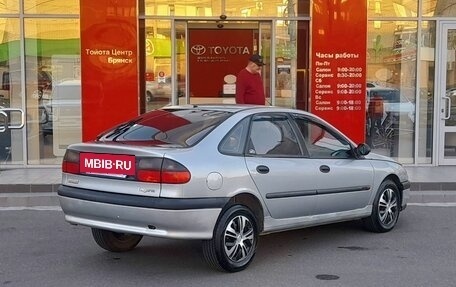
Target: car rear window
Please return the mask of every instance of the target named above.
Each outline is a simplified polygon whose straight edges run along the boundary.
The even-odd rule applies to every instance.
[[[192,146],[198,142],[217,126],[233,113],[226,111],[203,110],[197,109],[159,109],[142,115],[130,121],[117,126],[99,136],[97,141],[104,141],[127,142],[130,144],[136,144],[152,146],[168,146],[187,147]]]

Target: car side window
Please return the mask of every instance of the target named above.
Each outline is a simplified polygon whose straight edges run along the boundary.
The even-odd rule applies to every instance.
[[[301,156],[302,153],[295,134],[288,119],[285,115],[257,115],[252,120],[248,143],[247,154],[275,157],[286,157]]]
[[[329,130],[323,126],[308,119],[299,117],[300,118],[296,118],[296,122],[302,135],[306,147],[311,158],[351,158],[351,145],[343,139],[337,137]]]
[[[235,127],[231,129],[221,142],[219,146],[219,151],[224,154],[235,155],[243,155],[244,151],[245,141],[249,124],[250,118],[248,117],[239,122]]]

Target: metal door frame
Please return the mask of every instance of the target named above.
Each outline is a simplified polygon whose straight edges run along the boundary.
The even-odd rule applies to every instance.
[[[239,25],[240,29],[245,28],[245,29],[252,28],[253,24],[258,31],[259,43],[258,50],[261,52],[263,48],[261,45],[262,27],[267,24],[271,29],[270,47],[275,47],[275,34],[276,32],[274,28],[275,22],[272,20],[257,20],[247,21],[243,20],[242,23],[235,21],[224,21],[222,24],[232,26]],[[208,22],[206,18],[201,24],[197,22],[201,20],[196,19],[189,20],[175,19],[172,23],[172,35],[176,35],[176,22],[185,25],[186,34],[185,41],[186,48],[188,45],[188,30],[197,26],[211,25],[220,22],[216,20]],[[275,101],[275,74],[274,74],[276,63],[271,59],[275,59],[275,49],[271,48],[268,60],[270,64],[269,79],[269,95],[271,95],[270,104],[274,105]],[[172,53],[172,75],[174,79],[177,79],[177,58],[176,60],[177,48],[176,37],[172,37],[172,49],[175,53]],[[185,103],[190,105],[190,100],[188,76],[186,76],[185,83]],[[176,88],[173,80],[172,89],[172,104],[178,104],[178,97],[174,92]],[[189,69],[189,63],[187,59],[186,64],[186,75],[188,75]],[[186,51],[186,58],[188,58],[188,51]]]
[[[437,165],[456,165],[456,159],[449,159],[444,157],[445,147],[445,136],[446,132],[452,132],[456,133],[456,126],[452,127],[447,127],[445,124],[445,117],[449,116],[449,111],[446,107],[448,100],[445,96],[446,96],[447,63],[448,55],[447,47],[448,33],[449,30],[456,30],[456,22],[449,22],[443,21],[438,24],[437,35],[441,37],[440,41],[436,40],[436,60],[437,58],[436,65],[437,69],[436,74],[436,101],[435,120],[437,133],[435,133],[436,137],[435,144],[437,152]]]

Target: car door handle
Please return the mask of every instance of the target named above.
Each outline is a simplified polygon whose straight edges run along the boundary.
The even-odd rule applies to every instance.
[[[268,167],[263,165],[259,165],[258,167],[257,165],[256,171],[259,173],[263,174],[267,174],[269,172],[269,168]]]
[[[321,167],[319,168],[322,173],[326,173],[330,172],[330,167],[326,165],[321,165],[323,166],[319,166]]]

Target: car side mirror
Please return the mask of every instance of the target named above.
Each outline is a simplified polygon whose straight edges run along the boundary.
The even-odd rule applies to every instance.
[[[372,148],[368,147],[370,146],[364,143],[362,143],[358,145],[356,149],[358,153],[359,154],[363,156],[364,156],[370,153],[371,149]]]

